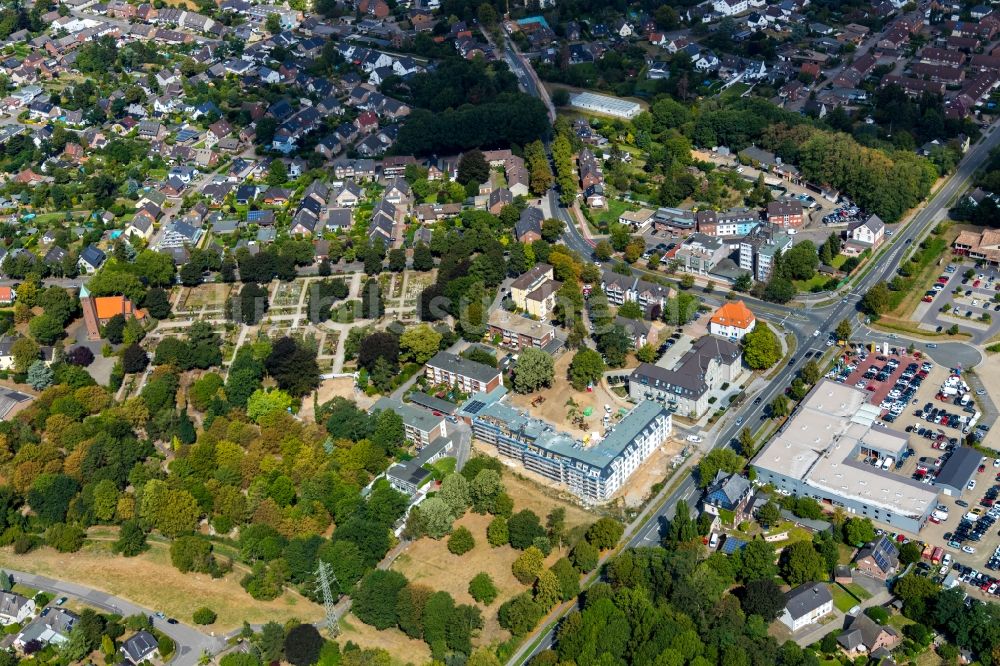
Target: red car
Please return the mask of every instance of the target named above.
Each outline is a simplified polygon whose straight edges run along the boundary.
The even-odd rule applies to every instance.
[[[940,520],[939,520],[932,515],[929,519],[930,521],[931,522],[935,524],[940,524]]]
[[[978,473],[982,473],[985,472],[985,465],[980,465],[978,469]]]
[[[978,279],[974,281],[972,286],[975,288],[979,287],[980,285],[980,279],[979,281]]]

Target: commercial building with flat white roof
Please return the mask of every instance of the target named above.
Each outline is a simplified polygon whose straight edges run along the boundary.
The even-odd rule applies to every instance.
[[[842,507],[848,512],[913,532],[920,531],[937,504],[938,493],[935,488],[873,465],[871,461],[899,460],[909,446],[907,437],[875,423],[880,413],[879,407],[869,404],[867,391],[824,379],[809,394],[778,434],[765,446],[752,463],[759,481],[796,495],[812,497],[825,504]]]
[[[638,103],[613,97],[587,92],[582,92],[570,95],[570,103],[572,107],[580,109],[627,119],[635,118],[642,109]]]

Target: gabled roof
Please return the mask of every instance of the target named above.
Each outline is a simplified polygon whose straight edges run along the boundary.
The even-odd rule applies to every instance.
[[[755,321],[755,317],[752,312],[742,300],[732,302],[728,302],[724,304],[715,312],[711,318],[711,323],[721,326],[734,327],[742,329],[748,329]]]
[[[822,583],[806,583],[787,593],[785,609],[794,620],[805,616],[827,603],[832,601],[832,596],[827,586]]]

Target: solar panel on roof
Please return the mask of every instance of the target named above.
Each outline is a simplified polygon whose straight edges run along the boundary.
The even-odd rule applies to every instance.
[[[472,414],[478,414],[480,410],[487,406],[483,402],[476,400],[472,400],[465,408],[465,412]]]
[[[743,548],[747,542],[741,539],[733,537],[727,537],[720,550],[725,554],[729,555]]]

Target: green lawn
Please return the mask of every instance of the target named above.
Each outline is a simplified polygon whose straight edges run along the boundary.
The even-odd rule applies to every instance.
[[[445,457],[423,467],[432,472],[433,477],[438,480],[442,480],[447,476],[455,472],[457,461],[454,457]]]
[[[895,613],[890,616],[888,624],[901,631],[907,625],[916,623],[915,621],[897,613]]]
[[[829,587],[833,600],[834,606],[839,610],[845,613],[859,603],[854,597],[839,585],[831,584]]]
[[[854,550],[852,547],[845,544],[838,544],[838,549],[839,553],[838,562],[841,564],[849,564],[853,558]]]
[[[811,292],[815,288],[821,287],[829,280],[831,276],[820,273],[816,273],[810,280],[796,280],[792,282],[799,293]]]
[[[731,86],[720,93],[720,98],[730,100],[738,98],[750,88],[750,86],[741,82]]]
[[[843,264],[847,261],[848,257],[843,254],[838,254],[831,262],[831,266],[839,270]]]
[[[599,214],[594,215],[595,224],[600,228],[602,225],[606,225],[617,221],[621,214],[627,211],[639,209],[635,205],[615,199],[608,199],[608,209],[600,212]]]
[[[872,595],[863,587],[856,583],[851,583],[844,586],[849,592],[862,601],[869,599]]]

